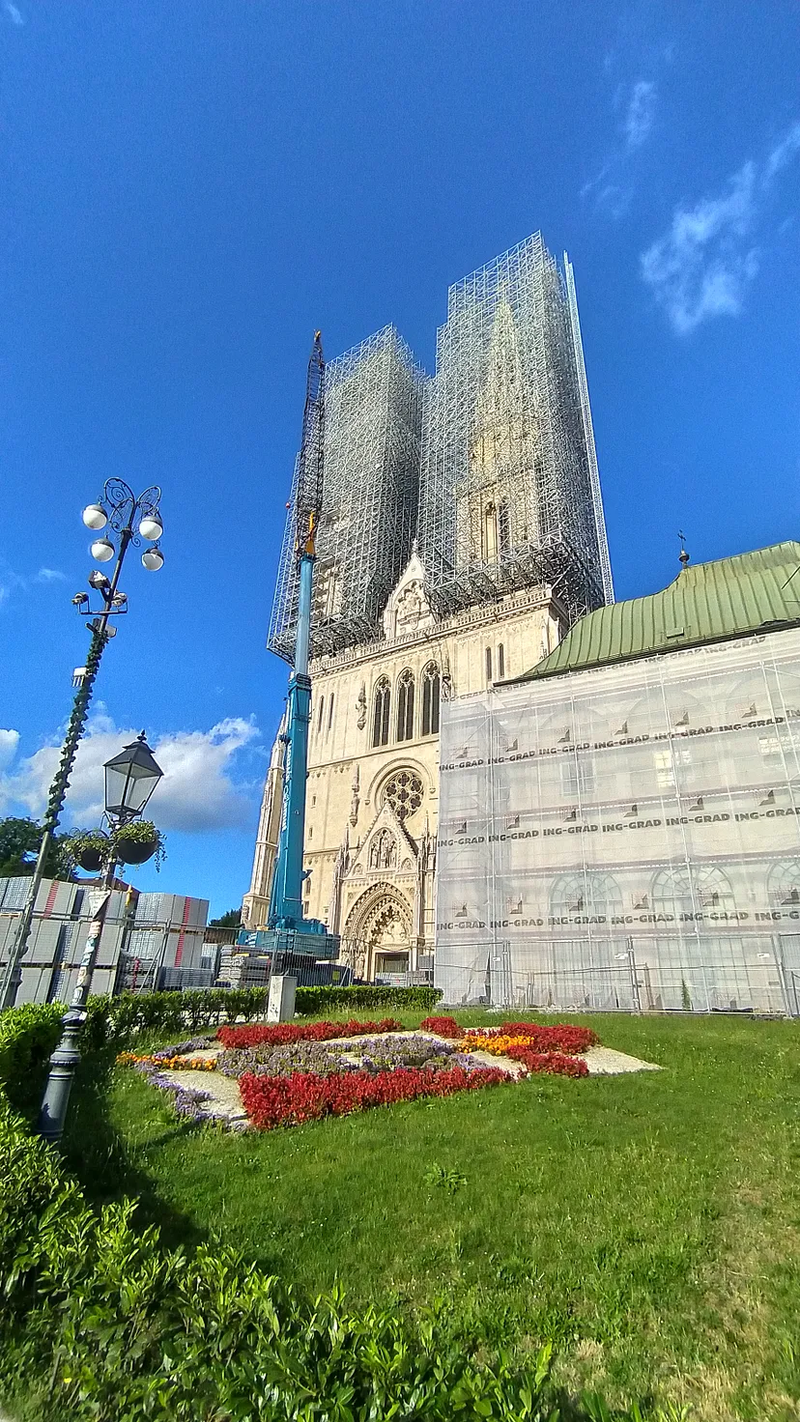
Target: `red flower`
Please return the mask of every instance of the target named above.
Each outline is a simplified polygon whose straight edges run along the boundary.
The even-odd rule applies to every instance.
[[[585,1061],[574,1056],[555,1051],[538,1051],[520,1046],[508,1048],[507,1055],[510,1059],[520,1062],[528,1073],[540,1072],[554,1074],[560,1074],[573,1077],[582,1077],[588,1075],[588,1067]]]
[[[317,1041],[402,1031],[402,1023],[388,1017],[378,1022],[373,1021],[359,1022],[352,1019],[346,1023],[322,1022],[303,1024],[286,1023],[273,1025],[259,1024],[240,1027],[222,1026],[217,1030],[217,1037],[225,1047],[249,1047],[263,1044],[282,1045],[306,1040]]]
[[[373,1074],[363,1071],[337,1073],[322,1077],[312,1073],[295,1073],[288,1077],[243,1076],[239,1082],[242,1099],[252,1123],[261,1129],[270,1129],[280,1124],[293,1125],[331,1115],[342,1115],[400,1101],[433,1096],[447,1096],[461,1091],[508,1083],[513,1078],[497,1068],[466,1070],[460,1066],[432,1074],[417,1068],[400,1068]]]
[[[420,1030],[429,1031],[445,1038],[461,1038],[464,1034],[463,1030],[452,1016],[431,1016],[424,1019],[420,1025]]]
[[[487,1036],[530,1037],[532,1050],[539,1052],[555,1051],[572,1055],[582,1053],[600,1041],[597,1035],[592,1029],[571,1024],[560,1024],[553,1026],[545,1026],[530,1022],[503,1022],[500,1027],[483,1032]]]

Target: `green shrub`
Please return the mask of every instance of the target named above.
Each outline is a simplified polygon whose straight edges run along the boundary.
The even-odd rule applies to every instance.
[[[31,1075],[41,1069],[57,1044],[60,1036],[63,1008],[57,1004],[26,1004],[0,1014],[0,1080],[10,1101],[17,1104],[21,1093],[30,1086]]]
[[[241,1018],[247,1021],[265,1014],[268,994],[266,986],[240,989],[215,988],[179,992],[123,993],[114,997],[90,998],[83,1036],[85,1050],[94,1050],[107,1043],[122,1044],[144,1031],[185,1032],[193,1033]],[[300,1015],[323,1015],[329,1012],[390,1009],[427,1010],[434,1007],[440,995],[439,989],[426,987],[366,986],[348,987],[298,987],[295,1007]]]
[[[215,1027],[225,1021],[234,1021],[241,1016],[247,1021],[266,1012],[267,988],[227,989],[216,988],[181,992],[123,993],[114,997],[90,998],[83,1037],[86,1050],[93,1050],[107,1043],[124,1043],[144,1031],[158,1030],[182,1033],[185,1029],[193,1034],[206,1027]]]
[[[441,989],[424,986],[399,987],[375,985],[346,987],[298,987],[296,995],[296,1011],[304,1016],[323,1015],[332,1011],[371,1010],[390,1008],[425,1011],[434,1007],[441,996]]]

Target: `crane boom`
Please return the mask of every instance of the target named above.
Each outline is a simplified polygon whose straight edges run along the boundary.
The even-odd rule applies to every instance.
[[[299,587],[294,663],[289,683],[286,728],[283,734],[284,760],[282,816],[268,916],[268,929],[275,931],[274,951],[312,954],[317,958],[338,956],[338,941],[319,920],[304,919],[302,899],[306,788],[311,707],[311,681],[309,673],[309,654],[316,525],[321,511],[324,437],[324,359],[320,332],[316,332],[308,367],[302,437],[295,497],[296,556]]]

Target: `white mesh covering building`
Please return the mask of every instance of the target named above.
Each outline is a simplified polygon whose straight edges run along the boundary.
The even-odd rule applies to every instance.
[[[797,1013],[800,990],[800,615],[800,543],[788,544],[686,569],[664,593],[602,609],[579,621],[556,650],[521,680],[443,707],[435,971],[447,1003],[475,1001],[556,1008],[742,1010]]]

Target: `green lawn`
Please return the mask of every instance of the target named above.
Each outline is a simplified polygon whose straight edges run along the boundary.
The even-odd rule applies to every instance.
[[[557,1375],[568,1387],[597,1387],[613,1402],[650,1398],[693,1406],[689,1416],[716,1422],[800,1418],[800,1189],[800,1058],[797,1026],[741,1019],[583,1017],[606,1044],[660,1064],[662,1072],[583,1080],[544,1078],[444,1100],[408,1104],[299,1128],[239,1137],[180,1123],[162,1096],[131,1070],[88,1063],[75,1098],[67,1149],[70,1162],[96,1201],[130,1191],[141,1195],[143,1215],[161,1223],[170,1242],[218,1236],[238,1245],[246,1256],[317,1291],[340,1280],[353,1302],[394,1295],[403,1309],[443,1296],[464,1326],[521,1353],[551,1336],[559,1348]],[[473,1013],[459,1016],[463,1022],[499,1021]]]

